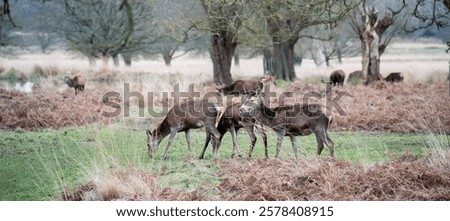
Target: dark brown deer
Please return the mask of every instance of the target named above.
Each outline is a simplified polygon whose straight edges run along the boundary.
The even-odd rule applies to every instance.
[[[330,82],[335,86],[339,86],[337,85],[343,86],[343,85],[345,78],[345,72],[342,70],[335,70],[337,71],[333,71],[330,76]]]
[[[390,73],[386,78],[383,79],[387,82],[394,83],[398,82],[402,82],[404,78],[402,73],[398,72],[392,72],[394,73]]]
[[[306,136],[314,133],[318,144],[317,155],[320,155],[324,147],[324,143],[327,145],[330,151],[330,156],[334,158],[334,144],[327,133],[330,122],[331,124],[331,115],[326,115],[327,111],[325,107],[319,104],[300,104],[281,106],[273,108],[267,107],[264,103],[263,99],[260,95],[259,97],[254,97],[246,100],[240,109],[241,116],[252,117],[259,121],[264,125],[273,129],[277,136],[276,158],[277,156],[278,158],[284,136],[289,136],[291,140],[296,159],[297,157],[298,142],[297,144],[296,136]]]
[[[255,125],[256,119],[249,117],[241,117],[239,110],[242,105],[242,102],[237,102],[228,106],[225,110],[218,122],[217,129],[220,134],[217,145],[217,148],[220,148],[220,144],[223,138],[227,131],[231,133],[233,145],[232,159],[237,152],[240,157],[237,142],[237,136],[238,130],[244,127],[250,137],[251,141],[250,148],[246,159],[250,160],[257,139],[255,134],[254,129],[260,125]],[[268,157],[267,142],[267,137],[263,127],[261,126],[259,130],[263,139],[264,144],[265,148],[265,154],[266,158]],[[207,146],[205,146],[199,158],[203,159]]]
[[[263,84],[260,80],[237,80],[230,85],[223,87],[221,87],[217,88],[219,92],[223,95],[237,95],[244,94],[250,92],[254,92],[258,93],[262,90],[264,85]]]
[[[86,79],[83,75],[77,75],[72,78],[68,77],[70,76],[65,76],[64,81],[69,87],[71,87],[75,88],[75,95],[77,95],[80,91],[84,91],[84,88],[87,80]]]
[[[147,129],[147,137],[148,153],[150,158],[153,158],[156,150],[163,139],[170,134],[168,143],[162,158],[164,161],[167,157],[167,154],[174,138],[177,133],[184,131],[185,133],[189,155],[192,156],[192,153],[190,141],[190,129],[197,129],[205,126],[207,140],[204,145],[207,146],[212,135],[212,139],[217,140],[220,135],[215,126],[216,120],[219,114],[218,106],[214,103],[205,100],[197,101],[191,100],[189,101],[174,105],[167,114],[165,118],[153,132]],[[217,154],[217,149],[215,144],[213,147],[213,152],[214,158]],[[218,143],[216,140],[214,144]]]

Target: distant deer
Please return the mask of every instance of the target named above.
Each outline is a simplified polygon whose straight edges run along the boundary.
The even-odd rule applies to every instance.
[[[356,83],[363,82],[365,78],[363,72],[358,70],[356,71],[354,71],[350,73],[347,79],[347,82],[350,83]]]
[[[327,145],[330,151],[330,156],[334,158],[334,144],[328,134],[328,127],[332,120],[330,114],[328,117],[325,107],[319,104],[300,104],[281,106],[273,108],[270,108],[265,105],[262,96],[248,98],[240,108],[241,116],[251,117],[274,130],[277,136],[276,158],[277,156],[278,158],[284,136],[289,136],[291,140],[296,159],[297,157],[298,142],[297,144],[296,136],[306,136],[314,133],[318,144],[317,155],[320,155],[324,147],[324,143]]]
[[[175,104],[169,111],[164,119],[153,132],[147,129],[147,137],[148,153],[150,158],[152,159],[161,142],[166,136],[170,135],[168,143],[162,158],[164,161],[167,157],[168,151],[176,134],[180,132],[184,131],[185,133],[189,155],[192,155],[190,140],[190,129],[197,129],[205,126],[206,136],[205,148],[206,148],[212,135],[212,138],[216,141],[212,144],[218,144],[217,140],[220,136],[220,134],[215,127],[216,120],[219,114],[218,106],[214,103],[209,102],[206,100],[197,101],[191,100],[179,104]],[[216,145],[213,145],[213,152],[214,158],[217,154],[217,149]]]
[[[87,80],[86,79],[83,75],[77,75],[72,78],[68,77],[70,76],[65,76],[64,81],[69,87],[71,87],[75,88],[75,95],[77,95],[80,91],[84,91],[84,88]]]
[[[383,79],[387,82],[393,83],[398,82],[402,82],[404,79],[403,74],[399,72],[392,72],[394,73],[390,73],[386,78]]]
[[[342,70],[335,70],[337,71],[333,71],[330,76],[330,82],[335,86],[339,86],[337,85],[343,86],[343,85],[345,78],[346,73]]]
[[[244,94],[250,92],[256,92],[256,93],[260,92],[263,88],[263,83],[259,80],[237,80],[230,85],[222,87],[218,87],[217,90],[223,95],[237,95]]]
[[[220,134],[217,145],[217,148],[220,148],[220,144],[223,138],[227,131],[230,131],[232,138],[233,146],[232,159],[236,153],[240,156],[237,143],[237,133],[240,128],[244,127],[250,137],[251,141],[249,151],[247,157],[248,161],[250,159],[257,139],[253,128],[257,127],[255,118],[249,117],[241,117],[239,110],[242,105],[242,102],[237,102],[228,106],[225,110],[218,122],[217,129]],[[263,140],[265,148],[265,154],[266,158],[268,157],[267,142],[267,137],[263,127],[261,126],[260,130]],[[201,153],[199,158],[203,159],[205,151],[207,147],[206,145]]]

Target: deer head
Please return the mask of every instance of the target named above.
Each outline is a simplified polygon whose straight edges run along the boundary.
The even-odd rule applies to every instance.
[[[152,132],[149,130],[146,131],[147,136],[147,140],[148,152],[150,158],[153,158],[154,155],[156,150],[158,149],[159,145],[158,139],[156,135],[156,130]]]

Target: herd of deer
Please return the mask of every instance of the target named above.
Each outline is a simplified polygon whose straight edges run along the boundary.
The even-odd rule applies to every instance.
[[[342,70],[336,70],[331,73],[330,78],[330,83],[335,86],[339,86],[337,85],[343,86],[343,84],[345,80],[346,75],[344,71]],[[377,74],[377,80],[383,80],[390,83],[402,82],[404,79],[403,74],[400,72],[394,72],[389,74],[386,78],[383,78],[381,74]],[[348,77],[347,82],[355,83],[359,81],[363,81],[366,80],[364,76],[363,72],[358,70],[358,71],[351,72]]]
[[[290,138],[295,157],[298,158],[297,152],[298,148],[296,136],[306,136],[314,133],[317,141],[317,155],[321,154],[325,144],[330,149],[330,156],[334,158],[334,144],[328,134],[328,128],[332,120],[331,111],[327,110],[323,104],[305,104],[283,105],[273,108],[267,106],[262,91],[265,82],[274,80],[272,76],[256,80],[238,80],[229,86],[217,88],[221,96],[235,96],[239,98],[229,102],[225,105],[209,101],[208,99],[192,100],[176,104],[171,108],[162,122],[153,131],[147,130],[148,156],[152,159],[161,142],[166,136],[170,137],[162,158],[166,159],[169,150],[175,137],[178,132],[185,132],[188,151],[190,156],[192,156],[190,129],[205,128],[206,133],[205,143],[199,158],[202,159],[210,142],[213,149],[213,158],[217,157],[219,148],[222,140],[227,131],[231,132],[233,147],[232,158],[236,153],[240,156],[237,140],[238,129],[245,128],[250,138],[250,144],[247,159],[251,158],[256,141],[255,129],[260,132],[264,143],[265,157],[268,158],[268,147],[265,127],[269,127],[276,133],[277,141],[275,158],[279,156],[283,139],[286,135]],[[72,78],[66,76],[64,81],[70,87],[75,87],[75,95],[84,90],[86,78],[80,74]],[[335,86],[343,85],[345,78],[345,72],[337,69],[330,74],[330,83]],[[396,72],[383,79],[380,74],[378,79],[393,83],[403,81],[403,73]],[[356,71],[349,74],[348,82],[365,79],[361,71]]]
[[[161,142],[166,136],[170,135],[162,159],[166,159],[168,151],[176,134],[180,132],[185,132],[189,155],[192,156],[190,141],[190,130],[204,127],[206,132],[206,140],[199,158],[202,159],[210,142],[213,149],[213,157],[216,158],[222,140],[227,131],[231,133],[233,145],[232,157],[239,153],[237,142],[237,131],[241,128],[245,128],[251,140],[247,159],[250,159],[257,139],[254,130],[259,130],[263,139],[265,150],[265,157],[268,158],[267,139],[264,127],[270,127],[277,135],[277,144],[275,158],[279,156],[283,139],[286,135],[290,138],[296,159],[298,149],[297,136],[306,136],[314,133],[317,141],[317,155],[321,154],[325,144],[329,148],[331,157],[334,157],[334,142],[329,138],[328,128],[333,118],[322,104],[303,104],[285,105],[272,108],[267,106],[262,92],[263,84],[260,80],[239,80],[226,87],[218,88],[222,96],[236,95],[240,98],[222,108],[217,104],[204,99],[197,101],[193,100],[175,105],[170,109],[165,118],[153,131],[147,129],[147,139],[149,158],[153,157]]]

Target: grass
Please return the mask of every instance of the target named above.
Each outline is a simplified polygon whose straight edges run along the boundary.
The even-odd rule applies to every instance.
[[[203,131],[192,131],[192,144],[195,157],[191,160],[187,155],[187,150],[184,135],[178,134],[169,153],[169,159],[165,161],[160,160],[167,142],[167,138],[161,143],[161,148],[157,150],[155,159],[151,160],[147,157],[146,136],[144,131],[138,131],[128,130],[117,124],[109,127],[99,126],[93,126],[78,128],[69,128],[57,130],[45,130],[34,132],[0,132],[0,191],[0,200],[53,200],[58,199],[64,186],[70,189],[76,186],[99,178],[109,171],[122,170],[137,168],[150,173],[159,175],[158,184],[163,187],[188,191],[192,191],[202,184],[208,183],[215,184],[220,182],[221,178],[218,174],[218,165],[213,163],[211,147],[206,151],[205,160],[196,160],[203,145],[205,135]],[[359,132],[330,134],[335,143],[336,158],[369,165],[380,163],[405,153],[412,153],[416,155],[423,155],[433,150],[437,140],[441,143],[450,143],[450,137],[433,135],[432,139],[427,135],[401,134],[374,134]],[[316,142],[314,136],[299,137],[301,160],[313,158],[316,150]],[[228,159],[231,155],[231,138],[228,133],[224,138],[219,154],[221,159]],[[281,158],[293,158],[293,152],[291,148],[289,139],[285,139],[281,153]],[[243,155],[247,154],[249,139],[243,131],[239,137],[240,150]],[[264,157],[263,145],[259,136],[253,155],[253,159]],[[269,132],[269,156],[274,157],[275,135]],[[328,150],[324,149],[322,158],[328,156]]]

